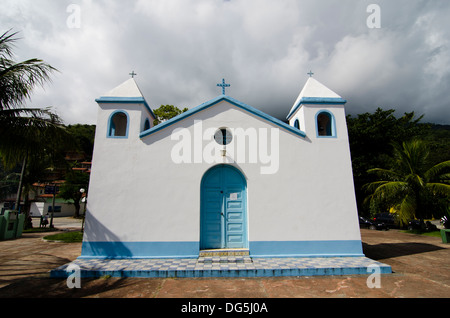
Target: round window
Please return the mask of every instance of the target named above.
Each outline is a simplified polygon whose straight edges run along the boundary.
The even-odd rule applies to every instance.
[[[229,130],[225,128],[219,128],[214,135],[214,138],[217,143],[221,145],[226,145],[230,144],[233,138],[231,133],[230,130]]]

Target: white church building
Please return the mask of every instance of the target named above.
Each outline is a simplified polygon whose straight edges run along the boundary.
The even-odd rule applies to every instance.
[[[155,116],[133,78],[98,99],[98,117],[81,258],[197,258],[202,251],[211,250],[231,249],[248,252],[251,257],[318,257],[363,256],[362,246],[354,190],[351,161],[344,105],[347,101],[310,76],[287,116],[288,124],[224,94],[226,83],[217,85],[223,87],[223,94],[159,125],[153,126]]]

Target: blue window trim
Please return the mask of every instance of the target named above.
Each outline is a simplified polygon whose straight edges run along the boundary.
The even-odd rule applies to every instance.
[[[318,138],[337,138],[337,133],[335,116],[334,115],[331,111],[327,110],[321,110],[317,112],[315,116],[316,136]],[[329,115],[331,122],[331,135],[329,136],[320,136],[319,133],[318,124],[317,119],[318,121],[318,116],[323,113],[327,113],[325,114]]]
[[[141,133],[139,138],[143,138],[155,133],[168,127],[203,110],[207,109],[223,101],[226,101],[233,105],[267,121],[272,123],[287,131],[295,134],[305,139],[306,134],[302,131],[291,126],[261,111],[225,95],[221,95],[212,100],[191,109],[186,112],[164,122],[148,130]]]
[[[126,139],[128,138],[129,126],[130,122],[128,113],[126,111],[122,110],[117,110],[113,112],[112,112],[108,120],[107,134],[107,138],[120,139]],[[127,119],[126,127],[126,131],[125,136],[114,136],[113,133],[113,123],[112,121],[115,115],[119,114],[120,113],[121,113],[125,115]]]

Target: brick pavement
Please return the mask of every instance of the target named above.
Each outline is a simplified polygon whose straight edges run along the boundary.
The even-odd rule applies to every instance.
[[[49,271],[74,260],[81,254],[81,244],[50,243],[42,240],[43,234],[26,234],[18,240],[0,242],[0,298],[25,297],[32,298],[49,297],[132,298],[273,298],[347,298],[351,297],[364,298],[420,298],[450,298],[450,244],[443,244],[439,238],[402,233],[396,230],[384,231],[361,230],[365,255],[374,260],[390,265],[394,273],[381,276],[381,288],[368,288],[366,275],[258,278],[96,278],[82,279],[80,289],[68,289],[65,279],[49,279]]]

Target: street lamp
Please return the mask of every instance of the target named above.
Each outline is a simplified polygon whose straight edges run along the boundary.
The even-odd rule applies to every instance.
[[[82,227],[81,231],[84,231],[84,226],[86,210],[87,198],[87,194],[86,189],[82,188],[81,187],[80,192],[83,195],[86,191],[86,194],[85,196],[86,197],[82,198],[82,203],[84,198],[84,208],[82,223]]]

